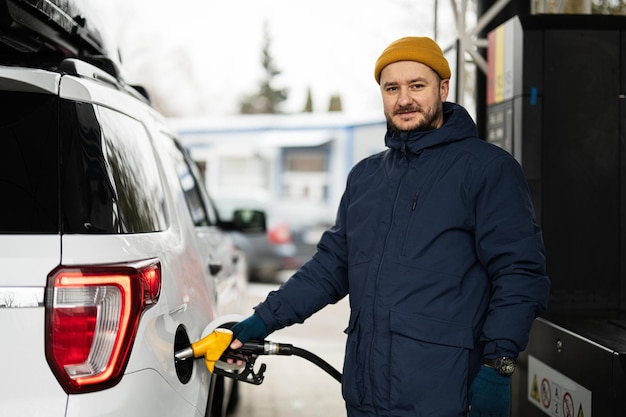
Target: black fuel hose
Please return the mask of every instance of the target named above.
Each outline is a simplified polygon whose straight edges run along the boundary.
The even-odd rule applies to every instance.
[[[332,366],[321,358],[313,353],[303,349],[290,345],[286,345],[280,344],[277,354],[282,355],[291,355],[298,356],[307,360],[313,363],[322,369],[340,383],[342,382],[342,374]]]
[[[341,383],[342,379],[342,374],[328,363],[318,356],[304,349],[296,347],[290,344],[278,343],[265,340],[249,340],[236,352],[243,354],[268,355],[273,355],[298,356],[311,362],[321,368],[336,380]]]

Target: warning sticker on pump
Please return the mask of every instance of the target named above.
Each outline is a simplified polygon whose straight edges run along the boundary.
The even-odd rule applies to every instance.
[[[528,375],[527,399],[546,414],[553,417],[592,417],[591,410],[592,392],[529,354]]]

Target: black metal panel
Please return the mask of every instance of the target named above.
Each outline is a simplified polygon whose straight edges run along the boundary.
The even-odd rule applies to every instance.
[[[618,94],[618,118],[619,126],[618,139],[620,146],[620,159],[621,163],[620,168],[620,237],[619,246],[620,278],[619,288],[614,289],[620,294],[620,305],[622,310],[626,310],[626,27],[621,32],[620,46],[621,54],[620,66],[621,66],[620,84]]]
[[[542,156],[543,100],[544,83],[543,78],[543,58],[544,54],[543,33],[539,31],[529,31],[524,33],[523,68],[522,81],[523,87],[522,114],[522,120],[516,122],[522,124],[522,138],[515,138],[522,141],[522,162],[531,193],[532,199],[536,214],[537,222],[543,225],[543,206],[541,197],[543,193],[542,180]]]
[[[556,371],[592,392],[592,416],[615,417],[622,417],[626,415],[626,380],[624,368],[624,359],[626,348],[626,329],[620,323],[606,320],[597,320],[577,319],[557,324],[546,320],[535,320],[531,333],[531,341],[526,351],[520,356],[513,386],[513,396],[514,402],[511,417],[545,417],[546,413],[528,400],[528,378],[533,378],[528,373],[528,357],[532,356],[547,364]]]
[[[571,315],[575,312],[619,311],[619,292],[615,291],[620,285],[619,250],[620,209],[619,194],[620,145],[618,138],[618,110],[620,35],[617,31],[567,30],[544,31],[543,154],[543,171],[542,218],[548,258],[548,272],[552,279],[551,312]]]
[[[529,401],[528,359],[532,356],[564,377],[574,381],[592,393],[592,416],[621,417],[626,415],[626,309],[626,240],[626,164],[626,18],[613,16],[525,16],[520,19],[523,27],[523,93],[511,101],[520,115],[513,123],[521,124],[521,137],[514,137],[513,141],[521,141],[522,161],[546,244],[548,273],[553,284],[547,319],[536,320],[531,333],[529,345],[519,358],[519,369],[513,377],[512,417],[541,417],[552,414]],[[506,105],[500,102],[493,112]]]

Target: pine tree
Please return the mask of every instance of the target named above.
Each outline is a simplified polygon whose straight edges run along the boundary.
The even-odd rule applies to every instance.
[[[307,89],[307,96],[305,106],[302,112],[309,113],[313,112],[313,102],[311,89],[309,86]]]
[[[276,66],[274,58],[271,53],[271,38],[267,23],[264,23],[264,42],[262,50],[262,65],[264,69],[264,77],[260,83],[259,90],[256,94],[245,96],[240,102],[240,114],[271,114],[280,113],[280,104],[286,100],[288,96],[288,89],[278,89],[274,88],[273,83],[275,78],[282,73]]]
[[[342,104],[341,97],[338,95],[332,95],[329,101],[329,106],[328,111],[331,112],[341,112],[342,110]]]

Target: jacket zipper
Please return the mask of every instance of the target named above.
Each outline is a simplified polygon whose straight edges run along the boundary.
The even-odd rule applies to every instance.
[[[410,165],[408,156],[405,152],[404,145],[402,149],[407,162],[405,171],[397,183],[390,223],[384,241],[376,277],[374,289],[374,293],[372,309],[373,328],[369,350],[368,358],[368,362],[370,378],[370,384],[372,388],[372,392],[373,404],[376,416],[379,415],[378,403],[376,399],[377,384],[376,383],[377,379],[372,366],[372,351],[376,339],[377,325],[376,315],[378,286],[380,279],[380,273],[386,252],[387,244],[393,225],[393,221],[395,214],[400,188],[403,181],[409,171]]]

